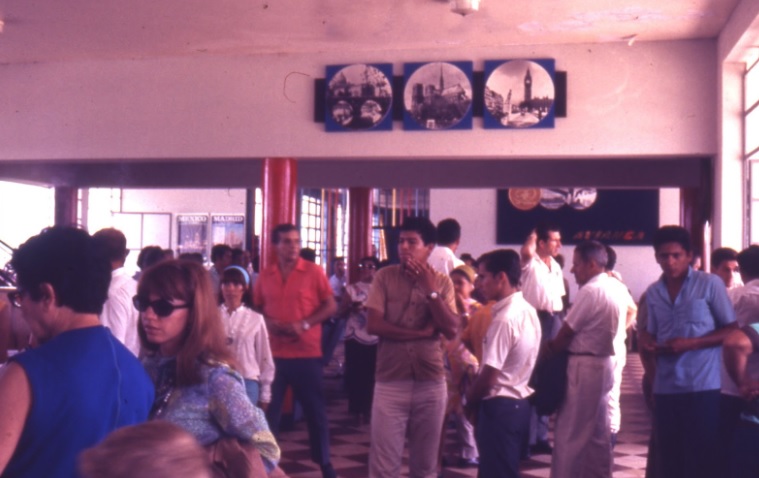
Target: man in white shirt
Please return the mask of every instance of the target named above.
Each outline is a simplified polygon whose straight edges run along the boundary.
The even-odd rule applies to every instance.
[[[743,285],[728,290],[728,295],[734,307],[738,326],[742,327],[759,322],[759,245],[752,245],[737,254],[736,261],[739,268]],[[728,373],[724,358],[721,365],[721,420],[720,441],[725,447],[723,451],[722,460],[726,460],[737,429],[740,422],[740,416],[745,406],[745,402],[742,396],[740,388]],[[759,357],[753,356],[748,363],[748,370],[752,377],[759,376]],[[722,353],[727,354],[725,348]],[[735,335],[740,338],[740,333]],[[723,466],[728,466],[726,462]]]
[[[613,384],[612,357],[614,353],[613,342],[620,320],[625,320],[627,312],[627,303],[622,300],[617,281],[606,273],[607,253],[604,245],[596,241],[586,241],[577,246],[574,253],[572,271],[580,288],[575,301],[555,339],[545,344],[548,354],[569,351],[569,358],[567,368],[567,389],[565,398],[557,413],[555,431],[555,446],[551,466],[551,478],[611,477],[613,464],[610,427],[608,411],[609,393]]]
[[[471,411],[479,405],[477,432],[477,443],[480,453],[478,478],[518,478],[521,450],[529,430],[530,406],[527,399],[533,391],[528,385],[537,357],[541,335],[540,324],[535,309],[524,300],[522,293],[518,289],[521,272],[520,256],[514,250],[498,250],[485,254],[479,261],[480,286],[487,299],[498,301],[492,306],[493,319],[483,340],[483,357],[478,376],[467,394],[467,408]]]
[[[461,231],[461,225],[454,219],[448,218],[439,222],[437,226],[437,244],[428,258],[428,262],[433,269],[447,276],[457,267],[465,263],[454,255],[460,243]]]
[[[137,282],[124,270],[124,264],[129,251],[126,246],[126,238],[122,232],[113,228],[106,228],[96,232],[93,236],[95,242],[111,263],[112,273],[107,299],[100,317],[101,323],[110,330],[114,337],[124,344],[133,353],[138,356],[140,347],[137,329],[138,325],[138,313],[131,300],[137,294]]]
[[[521,250],[521,287],[525,300],[536,309],[541,324],[542,338],[542,344],[555,337],[561,325],[561,316],[563,309],[563,303],[562,298],[566,293],[561,267],[555,259],[561,248],[561,235],[557,225],[541,223],[536,228],[527,238]],[[548,416],[539,416],[534,413],[534,421],[529,443],[534,444],[531,451],[535,454],[546,453],[551,453],[552,449],[548,442]]]

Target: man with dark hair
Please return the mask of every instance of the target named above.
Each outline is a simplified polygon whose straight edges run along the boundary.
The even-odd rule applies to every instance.
[[[408,433],[410,475],[417,477],[435,477],[437,473],[437,458],[447,397],[440,334],[450,339],[456,335],[459,325],[452,282],[449,277],[434,270],[427,261],[435,243],[435,227],[427,218],[412,217],[404,219],[397,244],[401,265],[390,265],[379,270],[374,278],[366,304],[368,311],[367,332],[379,337],[375,388],[371,422],[371,442],[369,476],[374,478],[399,476],[405,437]]]
[[[557,413],[554,437],[555,445],[551,466],[551,478],[580,478],[594,476],[611,477],[613,464],[610,427],[608,411],[609,393],[613,384],[612,362],[610,357],[614,354],[613,341],[620,321],[624,321],[627,313],[627,303],[620,295],[617,281],[604,272],[608,259],[605,246],[597,241],[586,241],[577,245],[574,252],[571,271],[580,287],[576,299],[555,339],[546,343],[546,349],[549,354],[568,351],[567,384],[566,396]]]
[[[96,444],[114,429],[146,420],[154,399],[153,385],[140,363],[97,319],[107,297],[111,273],[110,261],[103,256],[92,237],[83,230],[66,227],[52,227],[31,238],[14,252],[11,263],[17,273],[18,289],[8,296],[12,304],[21,308],[22,315],[40,346],[15,355],[0,373],[0,475],[63,478],[75,477],[77,455],[83,450]]]
[[[655,257],[662,270],[661,278],[649,286],[646,292],[648,315],[647,332],[640,331],[641,347],[649,351],[646,357],[653,356],[654,360],[647,364],[648,369],[655,370],[653,388],[656,454],[664,477],[712,477],[720,475],[716,465],[718,454],[718,433],[720,418],[720,354],[723,340],[736,327],[734,310],[728,298],[724,282],[715,275],[692,270],[690,264],[692,257],[690,234],[684,228],[677,226],[663,226],[656,231],[654,238]]]
[[[233,253],[231,247],[225,244],[215,244],[211,250],[211,258],[212,266],[209,271],[215,292],[220,294],[220,279],[225,269],[232,264],[232,259]]]
[[[129,251],[126,246],[126,237],[122,232],[114,228],[105,228],[93,234],[94,243],[99,247],[109,260],[112,272],[107,301],[105,303],[100,318],[102,324],[111,330],[112,334],[126,346],[136,357],[139,353],[140,345],[137,331],[139,315],[132,303],[132,298],[137,294],[137,281],[128,275],[124,267],[125,261]]]
[[[271,348],[276,370],[272,388],[272,398],[266,413],[273,434],[278,434],[282,407],[287,387],[292,386],[294,396],[303,407],[308,425],[311,459],[320,466],[324,478],[334,478],[336,474],[330,460],[329,445],[329,432],[322,380],[323,376],[321,341],[321,323],[336,312],[336,304],[326,276],[322,268],[299,257],[301,238],[298,230],[293,224],[283,224],[275,227],[272,234],[272,241],[278,260],[261,272],[254,288],[254,305],[264,316],[269,333]]]
[[[439,222],[437,226],[437,244],[430,255],[428,262],[437,272],[447,275],[457,267],[464,264],[463,260],[458,259],[455,254],[460,242],[461,232],[461,226],[455,219],[449,218]]]
[[[492,308],[493,318],[483,342],[483,355],[478,376],[467,394],[467,409],[472,410],[479,405],[476,433],[480,459],[478,476],[482,478],[518,478],[521,449],[529,430],[530,406],[527,399],[533,391],[528,384],[536,362],[540,341],[540,324],[535,309],[526,302],[518,289],[521,272],[520,256],[515,251],[502,249],[485,254],[479,262],[480,287],[487,299],[497,301]]]
[[[522,266],[521,287],[525,300],[536,309],[541,323],[541,339],[543,343],[555,336],[561,325],[561,315],[564,307],[563,298],[566,294],[561,266],[555,260],[561,248],[561,235],[557,225],[541,223],[536,228],[527,238],[521,250],[521,262]],[[548,416],[540,416],[535,413],[534,425],[531,434],[530,441],[533,445],[531,451],[536,454],[553,452],[548,440]]]
[[[728,290],[728,295],[734,307],[738,327],[746,327],[759,322],[759,245],[751,245],[736,255],[736,259],[744,285]],[[732,379],[727,366],[727,360],[723,360],[721,379],[721,429],[720,442],[725,446],[723,457],[726,461],[730,452],[730,447],[734,440],[734,435],[740,423],[740,416],[745,406],[745,401],[740,386],[740,382]],[[759,357],[751,359],[747,366],[751,377],[759,378]],[[729,353],[727,345],[733,332],[726,340],[722,356],[727,357]],[[735,339],[739,341],[743,338],[736,334]],[[727,462],[723,461],[722,466],[727,468]]]
[[[732,289],[744,285],[740,279],[739,264],[737,259],[738,253],[733,248],[723,247],[714,250],[711,256],[710,263],[711,267],[710,272],[720,277],[723,281],[728,289]]]

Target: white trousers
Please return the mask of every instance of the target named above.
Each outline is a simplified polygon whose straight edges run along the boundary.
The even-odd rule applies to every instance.
[[[398,478],[400,474],[405,437],[408,431],[409,455],[409,478],[437,478],[437,460],[447,398],[446,383],[442,380],[419,382],[413,381],[379,382],[375,384],[371,422],[371,439],[369,463],[369,478]]]
[[[556,419],[554,447],[550,474],[551,478],[611,478],[613,458],[611,448],[608,410],[609,396],[613,381],[611,357],[570,356],[567,371],[567,392],[565,400],[558,411]]]
[[[620,400],[622,377],[623,370],[626,364],[626,357],[627,353],[625,349],[621,354],[618,350],[612,358],[613,378],[613,383],[612,388],[609,394],[609,413],[610,429],[611,433],[618,433],[621,425],[621,415]]]

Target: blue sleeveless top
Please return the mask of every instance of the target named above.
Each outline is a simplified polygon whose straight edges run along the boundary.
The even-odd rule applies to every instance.
[[[21,477],[72,478],[76,476],[76,458],[81,451],[98,443],[110,432],[117,428],[146,421],[154,398],[154,386],[137,358],[101,325],[62,333],[40,347],[15,356],[10,360],[23,368],[30,384],[32,403],[20,440],[2,478]]]

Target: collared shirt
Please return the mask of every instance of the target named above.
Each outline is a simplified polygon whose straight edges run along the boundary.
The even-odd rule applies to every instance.
[[[493,319],[483,341],[483,353],[482,366],[487,365],[499,371],[495,384],[489,392],[487,398],[502,397],[525,399],[534,391],[528,384],[536,362],[541,338],[541,328],[535,309],[525,301],[521,292],[516,292],[492,306]]]
[[[428,264],[437,271],[447,276],[457,267],[466,264],[455,255],[455,254],[448,246],[436,245],[428,258]]]
[[[125,345],[136,357],[140,353],[140,343],[138,335],[138,326],[139,314],[133,304],[132,299],[137,293],[137,283],[122,267],[112,271],[111,281],[108,292],[108,298],[104,304],[100,319],[101,323],[111,330],[112,335]]]
[[[336,275],[332,275],[329,279],[329,284],[335,298],[338,299],[341,297],[346,286],[346,282],[347,276],[339,277]]]
[[[234,354],[240,367],[239,371],[245,379],[258,381],[260,385],[260,402],[271,402],[271,384],[274,378],[275,368],[270,347],[268,334],[263,316],[244,305],[230,311],[224,303],[219,308],[223,325],[227,334],[227,342]]]
[[[728,289],[728,295],[734,306],[736,317],[739,327],[748,325],[752,325],[759,322],[759,279],[755,279],[750,281],[744,285],[733,289]],[[740,396],[740,390],[729,375],[723,361],[721,368],[721,391],[726,394],[736,396]],[[753,377],[759,377],[759,356],[753,354],[748,358],[747,369],[748,373]]]
[[[564,285],[563,275],[560,267],[553,257],[549,257],[550,268],[539,256],[535,255],[522,269],[521,280],[521,289],[527,302],[538,310],[553,312],[560,312],[563,308],[562,298],[566,293]]]
[[[715,275],[689,269],[681,289],[673,302],[670,298],[663,277],[649,286],[646,292],[646,298],[648,309],[648,332],[655,336],[658,344],[663,344],[674,338],[694,338],[701,337],[735,321],[735,314],[723,281]],[[720,373],[721,347],[712,347],[704,349],[688,351],[679,355],[669,354],[658,354],[656,361],[656,375],[654,381],[654,393],[667,394],[692,392],[721,389]]]
[[[284,322],[299,322],[312,314],[333,295],[324,271],[318,265],[298,258],[296,265],[284,281],[278,263],[271,265],[262,271],[256,283],[254,291],[254,305],[263,311],[265,317]],[[312,358],[321,357],[321,324],[313,326],[298,337],[270,335],[272,355],[276,358]]]
[[[568,352],[576,354],[586,354],[598,356],[609,356],[614,355],[613,340],[617,333],[619,321],[625,321],[628,303],[621,294],[619,288],[621,284],[615,279],[610,277],[605,273],[600,273],[580,287],[576,299],[565,320],[565,324],[569,326],[575,333],[568,347]]]
[[[365,305],[369,309],[374,309],[382,315],[384,320],[396,326],[411,329],[422,329],[434,322],[426,293],[407,277],[400,265],[384,267],[376,273]],[[439,338],[435,337],[404,341],[396,341],[381,337],[378,346],[376,380],[382,382],[408,380],[427,381],[444,379],[443,357]],[[436,288],[440,295],[437,300],[443,300],[451,310],[455,311],[455,296],[452,283],[448,276],[438,273],[435,277]]]
[[[491,301],[476,310],[471,316],[466,327],[462,332],[461,339],[464,344],[471,348],[478,362],[482,363],[483,351],[483,340],[489,328],[492,321],[492,308],[496,301]]]

